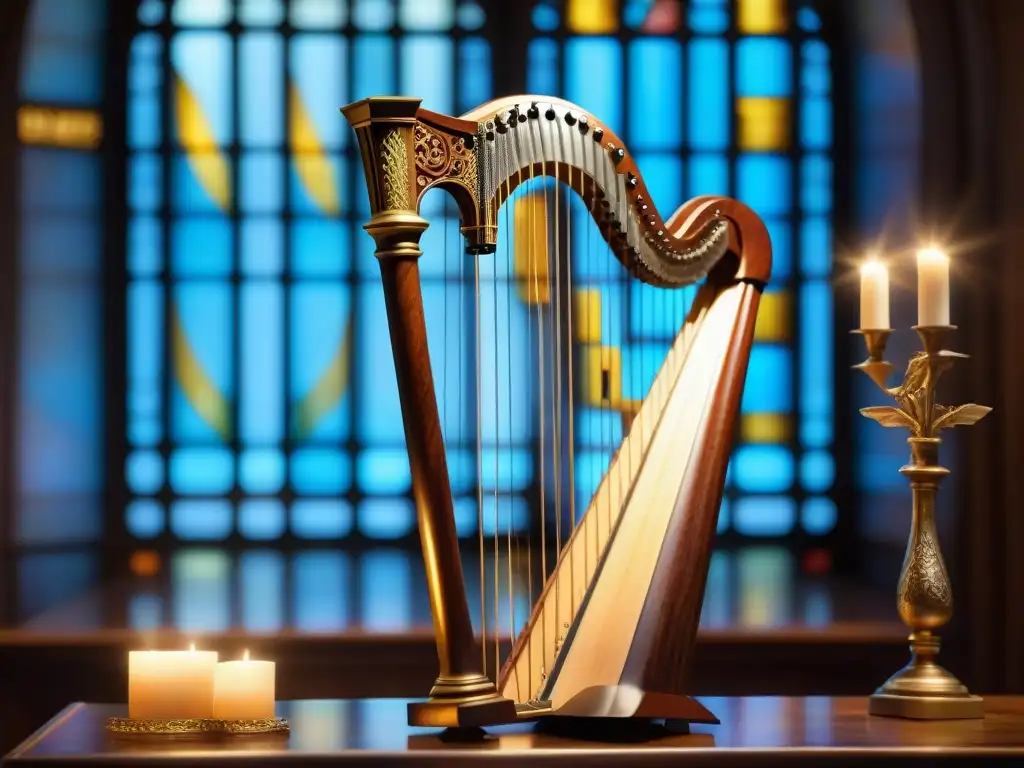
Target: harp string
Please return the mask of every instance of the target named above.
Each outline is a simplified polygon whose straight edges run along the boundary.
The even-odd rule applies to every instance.
[[[566,274],[566,289],[567,305],[565,315],[567,327],[566,336],[566,344],[568,353],[567,372],[567,393],[568,416],[567,422],[568,436],[567,446],[568,450],[568,498],[571,532],[575,533],[576,522],[575,505],[575,479],[574,418],[573,357],[574,341],[572,324],[573,316],[573,292],[571,263],[573,256],[572,239],[573,169],[569,164],[565,212],[567,253],[565,258]],[[575,619],[577,601],[575,587],[575,547],[571,547],[569,559],[571,604],[570,621]]]
[[[510,648],[514,645],[516,632],[515,611],[515,592],[513,578],[513,562],[517,568],[521,568],[519,537],[518,529],[514,532],[515,546],[515,561],[513,561],[513,546],[514,508],[510,507],[510,515],[508,533],[508,588],[509,610],[509,634]],[[510,239],[512,235],[509,225],[509,209],[506,201],[505,214],[506,302],[506,334],[511,340],[512,326],[513,270],[512,253],[510,246]],[[511,438],[513,421],[512,374],[512,361],[511,342],[506,344],[507,354],[507,377],[509,444],[511,453],[513,442]],[[509,504],[513,503],[515,486],[514,460],[510,459]],[[517,693],[522,691],[518,665],[514,665]],[[504,199],[508,201],[510,180],[506,178],[505,183],[505,192]]]
[[[480,568],[481,645],[482,653],[483,675],[487,676],[487,625],[486,580],[483,492],[482,413],[481,371],[482,367],[481,350],[480,301],[480,258],[476,255],[473,259],[474,267],[474,295],[475,361],[476,397],[476,429],[477,469],[478,537]]]
[[[538,391],[539,437],[540,456],[539,471],[541,536],[541,564],[542,584],[546,583],[547,577],[546,495],[545,468],[546,451],[544,358],[545,354],[543,310],[540,301],[540,284],[536,258],[547,258],[548,233],[546,211],[547,201],[546,188],[542,178],[540,183],[543,214],[540,221],[542,240],[537,241],[535,237],[531,237],[531,274],[533,282],[533,302],[537,309]],[[543,663],[548,646],[546,634],[546,622],[542,622],[542,645],[541,654],[542,664],[540,685],[543,687],[546,677],[546,667]],[[536,200],[534,196],[529,208],[531,218],[535,224]],[[534,246],[539,243],[543,251],[539,254],[535,253]],[[531,182],[534,182],[533,171],[531,167]]]
[[[494,529],[493,538],[494,602],[494,628],[495,682],[500,670],[500,623],[499,618],[500,596],[500,560],[499,556],[500,504],[499,494],[500,478],[501,438],[499,405],[500,397],[500,381],[498,340],[499,336],[498,324],[497,264],[496,257],[492,260],[492,309],[494,333],[491,340],[494,360],[494,412],[495,416],[494,437]]]
[[[549,294],[548,308],[552,313],[552,325],[554,354],[553,359],[555,371],[552,380],[552,468],[554,483],[554,502],[556,542],[555,559],[556,565],[561,553],[562,544],[561,497],[561,422],[561,355],[560,310],[561,306],[560,293],[561,283],[560,278],[561,260],[559,178],[559,163],[554,163],[555,181],[552,194],[552,206],[554,210],[554,257],[548,261],[553,268],[548,270]],[[560,603],[560,578],[556,577],[554,585],[556,610],[555,643],[556,655],[563,637],[562,628],[558,623],[561,616]],[[552,271],[554,275],[554,303],[550,302],[550,285]]]

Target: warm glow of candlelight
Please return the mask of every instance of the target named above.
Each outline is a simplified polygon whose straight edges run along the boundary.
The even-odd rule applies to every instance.
[[[195,652],[196,650],[196,645],[193,641],[193,643],[190,643],[189,650],[191,652]]]
[[[860,325],[861,329],[879,330],[889,328],[890,319],[889,314],[889,282],[888,271],[885,265],[873,257],[861,266]]]
[[[248,649],[244,649],[242,661],[249,661],[250,659],[250,654]]]
[[[921,248],[917,253],[918,279],[918,324],[922,326],[944,326],[950,324],[950,314],[949,257],[945,252],[935,247]]]
[[[267,661],[251,660],[249,650],[245,648],[241,660],[223,662],[217,665],[215,676],[213,711],[215,718],[227,720],[258,719],[272,718],[274,714],[275,696],[275,663]]]

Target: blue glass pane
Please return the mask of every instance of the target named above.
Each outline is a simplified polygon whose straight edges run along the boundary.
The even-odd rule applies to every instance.
[[[813,216],[805,219],[801,227],[800,259],[802,272],[807,277],[821,278],[828,277],[832,270],[831,221],[823,216]]]
[[[136,211],[143,212],[154,212],[160,207],[162,200],[163,165],[156,154],[135,154],[129,162],[128,177],[128,202],[130,207]]]
[[[452,442],[449,438],[447,442],[447,461],[452,493],[465,493],[476,488],[478,461],[475,449],[473,451],[456,449],[452,447]]]
[[[791,95],[793,78],[792,65],[792,51],[789,42],[781,38],[757,36],[741,38],[736,45],[737,67],[737,92],[739,96],[784,97]]]
[[[629,131],[629,141],[633,151],[676,149],[682,140],[682,102],[678,99],[666,99],[664,94],[677,93],[681,90],[683,72],[681,42],[668,38],[642,38],[630,44]]]
[[[833,485],[835,474],[835,468],[834,459],[831,453],[826,451],[817,450],[805,453],[801,459],[800,466],[800,483],[806,490],[817,493],[827,492]]]
[[[485,494],[483,498],[483,532],[485,537],[525,530],[529,521],[529,505],[523,497],[500,495],[496,498],[493,494]],[[553,506],[548,506],[548,514],[553,517],[555,513]]]
[[[511,450],[504,447],[498,451],[484,448],[481,453],[480,461],[481,483],[484,491],[503,490],[526,490],[533,482],[533,453],[527,449]]]
[[[291,208],[296,214],[320,216],[334,215],[339,211],[335,209],[342,201],[339,190],[343,188],[347,161],[338,155],[331,154],[316,157],[315,162],[322,164],[323,172],[318,169],[314,173],[303,172],[310,158],[297,155],[289,165]]]
[[[791,532],[796,522],[796,504],[792,498],[784,496],[761,496],[759,497],[744,497],[736,500],[732,506],[733,526],[738,533],[749,536],[782,536]]]
[[[532,12],[532,20],[533,24],[537,29],[548,32],[556,30],[558,28],[560,20],[558,10],[550,4],[546,3],[538,3],[534,8]]]
[[[744,445],[735,451],[732,458],[733,480],[736,486],[743,491],[763,493],[776,493],[788,491],[793,483],[795,471],[793,455],[787,448],[777,445]]]
[[[457,12],[457,18],[459,26],[468,30],[477,30],[481,28],[486,21],[486,13],[477,3],[467,0],[459,5]]]
[[[825,96],[831,91],[830,53],[826,45],[821,40],[811,40],[804,43],[801,52],[801,87],[805,94],[813,96]]]
[[[676,290],[653,286],[638,280],[630,280],[629,284],[630,294],[629,310],[630,314],[630,334],[636,339],[657,339],[673,341],[678,334],[693,296],[691,291],[684,289]]]
[[[360,532],[367,537],[375,539],[398,539],[410,534],[414,529],[415,516],[411,500],[404,498],[393,498],[389,499],[369,499],[362,502],[358,510],[358,524]]]
[[[90,216],[36,215],[25,214],[21,220],[21,260],[22,278],[28,280],[92,280],[100,271],[100,254],[101,236],[100,223]]]
[[[163,351],[163,287],[155,281],[130,282],[128,290],[127,325],[128,376],[127,397],[128,437],[133,444],[155,446],[162,436]]]
[[[239,458],[239,484],[244,492],[256,494],[269,494],[278,492],[284,484],[285,476],[285,463],[282,451],[269,449],[252,449],[242,452]]]
[[[175,629],[188,633],[224,631],[230,624],[231,570],[228,554],[214,549],[180,550],[171,556],[171,583],[168,591],[173,595],[172,610],[172,621]]]
[[[348,600],[350,569],[349,557],[344,553],[338,552],[317,551],[300,553],[293,559],[292,602],[295,613],[294,621],[296,629],[307,631],[321,631],[336,630],[348,627],[350,621]]]
[[[729,12],[725,9],[723,0],[691,0],[688,4],[689,27],[695,32],[700,34],[717,35],[726,31],[729,26]]]
[[[399,0],[399,25],[405,29],[412,31],[423,31],[442,30],[450,28],[454,21],[454,0]]]
[[[289,68],[293,113],[293,141],[297,116],[294,112],[299,108],[311,123],[308,127],[322,147],[328,150],[346,146],[353,133],[346,121],[339,118],[338,106],[348,104],[348,41],[342,37],[317,35],[297,35],[291,40]],[[299,145],[294,148],[299,151],[312,151],[314,146]],[[390,89],[377,93],[389,93]]]
[[[454,514],[457,533],[460,538],[467,538],[476,534],[478,527],[478,510],[477,499],[464,497],[455,499],[454,504]]]
[[[368,494],[389,495],[401,493],[409,489],[411,484],[410,468],[407,452],[403,449],[365,449],[356,457],[357,477],[360,489]]]
[[[231,507],[227,501],[211,500],[176,501],[171,508],[171,532],[179,538],[189,540],[223,540],[231,534],[233,519]]]
[[[149,499],[139,499],[130,503],[127,507],[125,521],[127,529],[132,536],[145,539],[156,537],[162,533],[165,525],[163,508],[159,502]]]
[[[339,450],[323,448],[306,448],[295,451],[290,460],[291,481],[294,488],[299,493],[320,495],[340,493],[347,489],[351,482],[351,461],[348,455]]]
[[[550,94],[558,92],[558,71],[559,49],[555,41],[545,38],[541,38],[530,41],[527,51],[528,64],[527,79],[527,91],[536,94]]]
[[[746,383],[742,400],[742,409],[743,413],[760,412],[787,413],[792,410],[792,355],[789,349],[781,345],[765,344],[755,344],[751,352]],[[824,369],[830,366],[817,366]]]
[[[152,277],[163,267],[162,251],[163,241],[162,223],[158,218],[147,216],[134,216],[129,221],[127,237],[128,242],[127,247],[128,271],[134,277]]]
[[[687,173],[687,197],[694,197],[706,194],[714,194],[729,195],[729,167],[727,157],[722,154],[712,154],[698,153],[690,156],[686,167]]]
[[[345,0],[290,0],[290,23],[298,29],[337,29],[345,23],[346,4]],[[366,4],[356,0],[357,13],[359,7]]]
[[[284,586],[287,582],[287,576],[285,571],[286,557],[279,552],[263,550],[241,552],[238,561],[242,628],[249,632],[271,632],[279,630],[284,624]]]
[[[730,118],[729,83],[730,73],[728,44],[724,40],[699,38],[691,41],[688,46],[687,74],[687,133],[690,146],[697,150],[725,150],[730,143]]]
[[[242,155],[240,162],[240,181],[239,200],[241,211],[246,214],[257,213],[278,213],[283,207],[283,190],[284,164],[282,156],[275,152],[247,152]]]
[[[796,20],[797,24],[803,31],[812,33],[820,31],[821,27],[821,19],[812,7],[804,5],[798,9],[796,15]]]
[[[738,198],[762,216],[784,215],[789,214],[792,204],[791,176],[792,172],[790,160],[781,156],[754,154],[743,154],[738,158],[736,169]]]
[[[243,145],[264,147],[281,145],[283,139],[283,117],[285,113],[283,103],[283,60],[284,46],[282,37],[275,32],[255,32],[241,35],[238,40],[239,74],[238,84],[239,126],[239,136]]]
[[[162,134],[160,97],[162,83],[160,61],[162,42],[159,36],[153,33],[145,33],[137,36],[132,42],[129,65],[128,145],[133,149],[155,149],[159,146]]]
[[[175,25],[184,26],[213,26],[224,25],[230,21],[232,15],[231,0],[174,0],[172,6],[172,20]]]
[[[622,94],[620,89],[608,85],[618,82],[622,72],[622,50],[620,41],[614,38],[592,37],[572,37],[565,43],[565,90],[567,98],[603,121],[615,132],[622,131]]]
[[[823,497],[817,497],[804,501],[801,508],[801,524],[806,532],[813,535],[823,535],[829,533],[835,526],[837,519],[837,510],[835,502],[831,499]]]
[[[481,354],[479,359],[481,408],[480,413],[480,433],[485,444],[514,442],[521,443],[530,437],[532,420],[535,414],[523,395],[529,390],[532,374],[531,367],[518,362],[530,359],[531,340],[529,334],[528,308],[509,291],[499,288],[495,295],[494,287],[481,286],[480,311]],[[444,354],[450,365],[449,382],[457,377],[452,364],[458,361],[464,376],[472,369],[470,344],[465,344],[460,352],[466,354],[464,359],[457,358],[445,348]],[[446,422],[450,439],[456,436],[469,437],[468,431],[473,429],[473,420],[469,418],[469,424],[461,424],[457,432],[452,428],[459,404],[457,400],[451,404]],[[436,333],[430,342],[432,361],[442,365],[440,349],[446,340],[437,338]],[[456,330],[453,339],[466,332]],[[513,405],[513,414],[509,413],[509,404]],[[455,313],[448,311],[449,319]]]
[[[158,629],[162,626],[163,598],[158,595],[143,593],[135,593],[130,596],[128,606],[128,627],[135,631],[149,631]]]
[[[805,156],[801,163],[800,186],[801,205],[805,212],[822,214],[830,212],[832,207],[832,161],[825,155],[819,154]]]
[[[182,448],[171,453],[169,464],[170,484],[176,492],[184,494],[218,494],[227,492],[232,487],[234,480],[234,457],[227,448]]]
[[[277,25],[283,20],[284,16],[283,0],[241,0],[236,6],[236,14],[238,21],[244,25],[261,26]]]
[[[240,229],[240,252],[241,272],[248,277],[272,277],[282,274],[284,258],[284,225],[278,218],[253,218],[241,220]]]
[[[661,211],[670,212],[675,210],[683,200],[683,186],[682,159],[676,154],[643,154],[636,157],[638,168],[648,188],[651,198]]]
[[[165,11],[164,0],[140,0],[137,16],[140,23],[147,26],[151,26],[156,25],[162,22],[165,16]]]
[[[230,221],[223,217],[204,217],[202,218],[184,218],[175,222],[172,232],[172,268],[176,274],[182,277],[217,277],[226,276],[231,272],[233,234]]]
[[[622,421],[621,414],[608,410],[577,405],[575,411],[576,420],[575,439],[579,445],[591,447],[614,445],[618,446],[622,440]]]
[[[459,112],[464,113],[489,100],[492,94],[491,71],[491,55],[490,46],[485,39],[473,37],[463,40],[459,47],[459,75],[460,79]]]
[[[401,413],[393,357],[389,354],[375,354],[364,357],[358,369],[353,372],[356,378],[361,406],[357,415],[357,427],[362,438],[369,443],[405,446],[405,439],[402,421],[393,415]],[[360,341],[360,349],[390,350],[390,339],[387,324],[379,321],[386,316],[382,289],[379,282],[360,287],[360,321],[356,326]]]
[[[150,450],[134,451],[127,457],[126,470],[126,479],[130,488],[134,493],[143,494],[152,494],[158,492],[164,481],[164,461],[158,452]]]
[[[291,287],[291,354],[290,429],[294,437],[301,440],[338,440],[347,436],[349,431],[350,390],[353,376],[362,370],[369,357],[384,357],[390,359],[390,355],[367,355],[360,366],[352,366],[352,319],[347,285],[333,282],[300,282]],[[371,324],[379,327],[387,334],[387,324],[371,320]]]
[[[373,631],[406,632],[413,622],[411,585],[414,579],[411,561],[402,551],[377,549],[367,552],[361,559],[362,612],[361,626]]]
[[[240,290],[240,344],[239,435],[246,442],[274,442],[284,437],[284,383],[282,372],[284,365],[284,287],[277,282],[262,281],[243,284]]]
[[[801,353],[800,358],[801,418],[832,418],[834,389],[832,365],[822,365],[820,361],[833,359],[833,321],[832,292],[829,283],[821,280],[810,280],[800,288],[800,307],[801,314],[800,333]]]
[[[729,499],[723,498],[720,508],[716,526],[716,534],[722,534],[729,530],[731,524],[730,509],[731,504]]]
[[[352,529],[353,519],[351,506],[346,501],[334,499],[324,500],[300,500],[293,503],[291,510],[291,531],[297,537],[311,539],[341,539],[347,536]]]
[[[393,0],[354,0],[353,15],[353,22],[361,30],[372,30],[377,31],[389,29],[394,23],[394,9]]]
[[[96,105],[102,97],[103,86],[102,77],[104,56],[100,38],[83,30],[83,34],[72,32],[68,37],[52,37],[38,27],[43,13],[52,13],[56,16],[66,16],[64,6],[54,6],[54,0],[37,0],[27,25],[22,61],[20,88],[22,98],[27,101],[73,105]],[[96,16],[105,17],[106,10],[92,8]]]
[[[831,100],[827,98],[806,98],[802,105],[800,136],[801,143],[805,149],[816,150],[826,150],[831,146],[832,128],[832,109]]]
[[[422,107],[449,115],[454,111],[452,86],[453,44],[451,40],[445,37],[432,35],[418,35],[405,38],[401,43],[401,76],[400,91],[407,95],[414,95],[423,99]],[[422,63],[430,61],[430,67],[424,66]]]
[[[238,527],[239,532],[245,539],[260,540],[273,540],[279,538],[285,532],[285,514],[282,502],[275,499],[244,500],[239,506]]]
[[[292,269],[297,278],[316,278],[339,277],[345,274],[351,269],[350,251],[350,224],[332,219],[308,218],[299,218],[294,221],[290,230]],[[378,269],[375,263],[372,268]]]
[[[35,213],[93,213],[99,210],[102,198],[98,191],[102,172],[98,154],[67,152],[56,152],[51,150],[25,147],[21,151],[21,206],[23,211]],[[149,166],[136,169],[133,165],[130,169],[129,184],[129,196],[135,194],[154,204],[152,194],[143,195],[137,187],[151,182],[155,175]],[[154,166],[157,162],[155,156],[146,156]],[[134,170],[138,172],[139,179],[133,177]]]
[[[772,283],[776,285],[787,281],[792,272],[793,262],[793,239],[792,228],[786,219],[766,217],[764,220],[769,233],[772,249]]]
[[[353,63],[354,79],[354,91],[352,95],[353,100],[394,92],[396,88],[394,50],[394,41],[390,37],[382,35],[364,35],[356,38],[354,42],[354,59]]]

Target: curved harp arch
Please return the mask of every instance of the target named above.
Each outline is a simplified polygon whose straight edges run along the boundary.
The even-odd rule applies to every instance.
[[[458,119],[424,110],[417,99],[390,97],[365,99],[342,109],[358,136],[373,216],[365,227],[376,241],[383,282],[441,671],[427,701],[409,706],[410,724],[432,726],[478,726],[543,715],[655,718],[716,722],[713,715],[685,694],[686,674],[694,646],[715,528],[761,293],[771,273],[771,247],[765,225],[749,208],[732,199],[714,196],[691,199],[666,220],[658,211],[630,154],[607,125],[567,101],[545,97],[521,96],[495,100]],[[542,175],[563,183],[582,198],[613,254],[635,279],[671,289],[705,280],[591,501],[567,538],[507,659],[493,680],[485,674],[472,632],[454,520],[453,503],[426,338],[418,265],[420,236],[429,224],[417,214],[422,193],[439,186],[452,193],[459,208],[467,249],[478,260],[496,252],[499,209],[518,186]]]

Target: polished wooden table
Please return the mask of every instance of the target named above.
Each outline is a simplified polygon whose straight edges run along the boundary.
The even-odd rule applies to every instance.
[[[588,741],[548,733],[531,724],[489,729],[490,738],[481,743],[453,744],[440,741],[436,731],[412,730],[406,724],[404,699],[316,700],[280,703],[278,715],[288,718],[292,728],[288,737],[235,737],[230,740],[118,740],[109,738],[103,726],[109,716],[124,716],[123,705],[71,704],[5,759],[4,766],[145,766],[156,764],[168,767],[212,764],[292,766],[369,765],[474,766],[500,762],[535,765],[636,766],[720,766],[865,765],[933,765],[1024,764],[1024,697],[989,697],[984,721],[915,722],[868,717],[865,698],[827,698],[746,697],[701,699],[723,720],[720,726],[694,726],[691,735],[651,733],[652,739],[638,743],[624,738]]]

